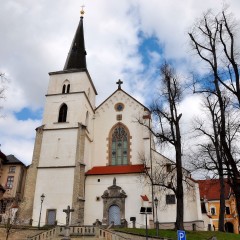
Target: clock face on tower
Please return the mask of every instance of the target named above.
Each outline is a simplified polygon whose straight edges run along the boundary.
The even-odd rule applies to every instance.
[[[118,111],[123,111],[124,107],[125,106],[121,103],[117,103],[115,106],[115,110]]]

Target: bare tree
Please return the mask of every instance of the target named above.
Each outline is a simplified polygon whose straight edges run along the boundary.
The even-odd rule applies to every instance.
[[[220,186],[220,209],[218,227],[218,231],[225,231],[224,225],[225,203],[225,182],[224,178],[228,178],[228,169],[225,163],[226,161],[224,151],[221,144],[220,134],[221,130],[221,117],[217,99],[216,97],[208,94],[205,99],[203,109],[205,119],[201,118],[196,119],[194,125],[194,129],[197,137],[203,138],[197,145],[197,150],[195,151],[194,158],[192,158],[192,164],[195,170],[207,170],[211,174],[213,178],[219,178]],[[230,100],[225,97],[225,116],[232,116],[227,118],[227,124],[228,128],[227,132],[228,140],[228,145],[237,152],[236,146],[236,142],[239,138],[236,133],[239,132],[239,117],[234,117],[234,109],[231,109]]]
[[[159,98],[155,101],[150,109],[152,113],[154,123],[153,126],[145,125],[149,130],[159,144],[169,144],[173,146],[175,151],[175,161],[171,164],[172,169],[168,172],[167,177],[165,173],[164,178],[162,180],[163,175],[161,173],[163,170],[164,172],[166,168],[165,164],[156,166],[154,166],[155,170],[147,176],[151,179],[152,185],[156,185],[160,186],[165,187],[172,190],[175,194],[177,200],[177,204],[176,225],[175,224],[176,229],[184,229],[183,223],[184,211],[184,205],[183,201],[184,197],[183,188],[182,149],[181,137],[180,122],[182,115],[178,113],[178,109],[180,101],[181,101],[182,93],[181,85],[179,79],[176,75],[174,69],[168,63],[164,63],[161,68],[161,74],[162,78]],[[145,124],[143,122],[139,121],[141,124]]]
[[[6,232],[6,238],[4,239],[8,240],[9,237],[11,233],[17,231],[12,229],[15,227],[16,227],[18,221],[17,220],[17,208],[11,207],[9,207],[6,211],[4,215],[4,219],[3,220]]]
[[[228,125],[226,119],[226,100],[227,92],[236,97],[237,101],[233,100],[233,106],[240,105],[239,76],[237,60],[238,60],[238,53],[235,44],[235,38],[234,31],[235,25],[231,18],[231,16],[226,14],[225,11],[215,16],[209,10],[200,20],[196,22],[192,30],[189,34],[192,46],[198,57],[207,65],[209,70],[205,77],[198,83],[196,88],[194,88],[194,92],[201,93],[207,93],[216,96],[219,109],[219,119],[220,123],[219,130],[219,139],[222,150],[224,154],[224,162],[227,168],[228,178],[230,179],[229,183],[235,194],[239,219],[240,221],[240,187],[239,189],[240,174],[238,168],[238,162],[230,144],[229,146]]]
[[[196,22],[189,34],[191,40],[191,44],[193,48],[201,59],[208,67],[209,71],[207,75],[208,79],[212,78],[212,81],[217,81],[219,86],[221,85],[223,87],[228,91],[235,96],[239,106],[240,106],[240,98],[239,65],[239,50],[236,45],[236,34],[238,25],[231,14],[227,14],[225,10],[220,13],[216,15],[212,14],[211,9],[207,13],[203,14],[202,18]],[[208,86],[208,91],[215,91],[216,86],[212,89],[213,85],[208,82],[205,83],[205,87]]]

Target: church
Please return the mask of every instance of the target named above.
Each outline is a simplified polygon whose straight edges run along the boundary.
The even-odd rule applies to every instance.
[[[152,207],[152,213],[148,215],[148,225],[153,226],[157,216],[162,228],[172,228],[176,219],[176,201],[174,193],[170,191],[163,191],[159,188],[154,188],[149,184],[145,175],[146,167],[150,172],[155,165],[151,160],[151,166],[146,166],[141,160],[141,156],[166,165],[166,171],[170,170],[168,165],[171,161],[156,151],[149,131],[143,126],[136,122],[139,118],[146,124],[151,125],[151,113],[149,109],[123,90],[122,81],[117,82],[116,89],[107,99],[96,107],[97,90],[87,68],[83,24],[83,11],[72,43],[63,70],[48,73],[50,77],[46,97],[42,125],[37,128],[32,163],[29,167],[26,181],[24,197],[19,210],[19,218],[23,221],[31,221],[34,226],[53,225],[66,225],[66,214],[62,211],[69,206],[74,210],[71,214],[70,223],[74,225],[90,225],[97,223],[104,225],[122,225],[131,227],[134,220],[136,227],[145,227],[145,214],[140,214],[141,207]],[[193,223],[204,231],[204,221],[201,209],[198,185],[195,181],[191,179],[191,190],[186,192],[184,202],[185,210],[184,217],[185,227],[191,229]],[[158,205],[154,206],[154,198],[158,199]],[[186,170],[185,175],[190,175]]]

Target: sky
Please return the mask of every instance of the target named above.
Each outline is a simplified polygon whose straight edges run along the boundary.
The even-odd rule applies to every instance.
[[[229,5],[229,9],[239,21],[238,17],[240,10],[240,0],[234,0],[219,1],[213,0],[170,0],[166,1],[160,0],[123,0],[119,1],[101,0],[40,0],[36,1],[28,0],[9,0],[1,2],[0,15],[0,28],[1,32],[0,45],[0,72],[4,73],[8,81],[5,81],[6,88],[4,100],[0,100],[0,106],[4,106],[0,111],[0,137],[1,151],[7,155],[13,154],[27,165],[31,163],[35,134],[35,128],[41,125],[42,117],[50,72],[62,70],[79,21],[81,6],[85,6],[84,22],[85,44],[87,55],[87,67],[98,92],[97,105],[99,104],[117,89],[116,81],[120,78],[123,82],[122,88],[142,103],[149,106],[154,97],[154,90],[159,88],[158,82],[159,78],[159,68],[164,59],[170,60],[181,75],[186,76],[193,71],[198,71],[201,65],[195,57],[189,44],[188,32],[195,20],[210,8],[215,12],[221,11],[223,5]],[[200,97],[193,95],[185,98],[180,108],[183,114],[186,132],[191,118],[200,111]]]

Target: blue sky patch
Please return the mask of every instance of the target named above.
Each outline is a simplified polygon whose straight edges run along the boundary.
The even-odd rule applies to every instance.
[[[138,51],[139,53],[142,57],[142,62],[145,66],[149,66],[150,63],[151,65],[151,58],[150,60],[151,55],[148,53],[152,52],[156,52],[161,55],[163,55],[164,51],[164,45],[160,43],[156,36],[153,35],[149,37],[144,36],[144,33],[140,31],[138,36],[140,40],[140,44],[138,48]],[[159,64],[160,66],[160,63]]]
[[[43,111],[43,109],[38,109],[35,111],[31,110],[33,109],[27,108],[23,108],[21,111],[17,112],[14,113],[16,118],[19,120],[28,120],[26,119],[38,120],[42,119]]]

